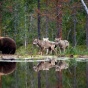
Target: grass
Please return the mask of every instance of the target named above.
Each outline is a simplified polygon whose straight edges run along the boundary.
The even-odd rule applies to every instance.
[[[38,49],[34,46],[30,44],[25,48],[24,46],[19,47],[16,52],[16,54],[24,56],[22,55],[36,55],[38,51]]]
[[[21,47],[17,49],[16,54],[24,56],[28,56],[31,55],[29,56],[34,55],[39,55],[38,52],[39,52],[39,48],[30,44],[26,47],[26,50],[24,46],[21,46]],[[61,55],[88,55],[88,49],[87,49],[83,46],[76,46],[78,47],[73,48],[75,47],[68,47],[70,48],[65,51],[67,52],[62,53],[64,52],[60,53],[58,49],[58,56]]]
[[[70,47],[66,52],[66,54],[79,55],[88,55],[88,50],[85,48],[78,46],[74,48],[72,47]]]

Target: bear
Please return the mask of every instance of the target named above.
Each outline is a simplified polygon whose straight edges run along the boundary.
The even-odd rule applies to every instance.
[[[2,53],[3,54],[14,54],[16,50],[16,44],[14,40],[12,38],[8,37],[0,37],[0,50]]]
[[[0,37],[0,50],[2,53],[3,54],[12,54],[10,55],[15,54],[16,48],[16,44],[14,40],[12,38],[8,37]],[[15,70],[16,66],[16,62],[0,62],[0,75],[6,75],[11,73]],[[11,60],[14,59],[13,57]],[[9,59],[9,58],[8,57],[8,59]]]

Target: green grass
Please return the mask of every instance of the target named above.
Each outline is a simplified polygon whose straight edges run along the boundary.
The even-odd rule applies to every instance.
[[[70,47],[67,51],[66,49],[66,54],[79,55],[88,55],[88,50],[87,49],[80,46],[78,46],[74,48],[72,47]]]
[[[87,50],[85,46],[78,46],[74,48],[72,47],[70,47],[67,49],[66,50],[63,54],[63,51],[61,54],[58,49],[58,55],[88,55],[88,48]],[[30,44],[26,47],[26,50],[24,46],[21,46],[21,47],[17,49],[16,54],[24,56],[27,55],[38,55],[39,49],[39,48]]]
[[[36,55],[38,51],[38,48],[30,44],[25,48],[24,46],[19,47],[16,52],[16,54],[21,55]]]

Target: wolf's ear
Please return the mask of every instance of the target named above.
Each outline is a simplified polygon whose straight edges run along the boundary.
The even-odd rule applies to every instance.
[[[45,41],[49,40],[49,38],[43,38],[44,42]]]

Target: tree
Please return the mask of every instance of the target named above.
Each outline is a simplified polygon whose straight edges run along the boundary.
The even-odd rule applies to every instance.
[[[25,42],[24,40],[25,50],[27,47],[27,15],[26,17],[27,11],[27,2],[25,2],[24,10],[25,12],[25,32],[24,36],[25,34],[24,38]]]
[[[38,13],[38,38],[40,39],[41,38],[40,31],[40,13]],[[39,70],[38,75],[38,88],[41,88],[41,72]],[[40,11],[40,0],[38,0],[38,11]]]
[[[75,62],[73,68],[73,78],[74,76],[73,81],[73,88],[77,88],[77,78],[76,80],[77,76],[76,78],[77,71],[76,73],[77,62]]]
[[[46,71],[46,78],[45,76],[46,80],[46,88],[49,88],[49,79],[48,81],[49,74],[47,70]]]
[[[56,0],[56,19],[57,31],[57,38],[62,38],[62,9],[61,11],[62,5],[62,1],[60,0]],[[57,88],[62,88],[62,70],[60,73],[58,70],[57,75],[58,83]]]
[[[0,88],[2,88],[2,76],[0,74]]]
[[[49,19],[47,15],[48,14],[48,10],[46,8],[46,37],[48,37],[48,23]],[[48,2],[50,1],[46,0],[46,7],[48,7]]]
[[[73,32],[73,45],[75,48],[77,44],[76,35],[76,24],[77,22],[75,14],[74,13],[73,20],[74,25]]]
[[[38,13],[38,36],[39,40],[41,36],[40,33],[40,13]],[[40,0],[38,0],[38,11],[40,11]]]
[[[87,14],[88,16],[88,9],[84,1],[85,0],[81,0],[81,4],[82,3]]]
[[[56,72],[57,78],[57,84],[56,88],[62,88],[63,87],[62,84],[62,71],[58,71]]]
[[[0,2],[0,37],[2,33],[2,0]]]
[[[38,71],[38,88],[41,88],[41,71]]]
[[[84,0],[81,0],[82,3],[87,14],[86,25],[86,46],[88,50],[88,8],[85,3]],[[87,88],[88,86],[88,62],[86,62],[86,76]]]
[[[86,78],[87,88],[88,88],[88,62],[86,62]]]
[[[18,23],[18,2],[15,0],[14,1],[14,5],[15,3],[14,8],[14,12],[13,10],[14,16],[14,39],[16,40],[17,33]]]
[[[62,1],[60,0],[56,0],[56,16],[57,20],[56,18],[57,23],[56,21],[57,25],[57,36],[58,38],[62,38],[62,9],[61,11],[62,5]]]
[[[86,25],[86,46],[88,50],[88,8],[85,3],[84,0],[81,0],[81,4],[82,3],[87,14]]]
[[[77,10],[74,8],[78,8],[74,5],[72,9],[72,14],[73,26],[73,32],[72,30],[73,34],[73,47],[76,47],[77,44],[76,33],[77,21],[77,16],[76,18]]]

